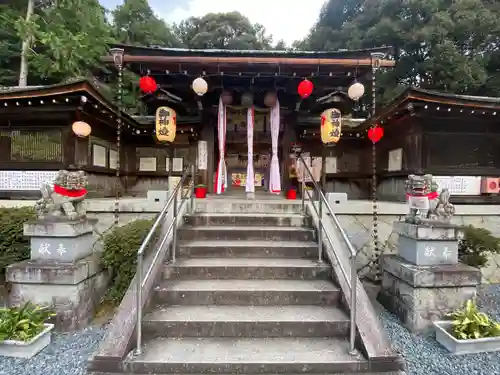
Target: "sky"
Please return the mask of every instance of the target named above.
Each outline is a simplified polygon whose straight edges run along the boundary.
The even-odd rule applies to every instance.
[[[199,17],[211,12],[215,13],[237,11],[248,17],[252,23],[261,23],[273,37],[274,43],[281,39],[289,44],[304,37],[316,21],[322,6],[325,0],[309,0],[305,2],[301,1],[294,2],[289,0],[252,0],[248,1],[226,0],[149,0],[150,5],[160,18],[162,18],[168,23],[178,22],[191,16]],[[101,4],[109,9],[113,9],[124,0],[100,0]]]

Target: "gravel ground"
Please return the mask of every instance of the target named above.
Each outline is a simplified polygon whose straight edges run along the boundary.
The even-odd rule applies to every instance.
[[[62,334],[52,333],[52,343],[36,356],[30,359],[17,359],[0,356],[0,375],[86,375],[86,363],[88,358],[97,346],[104,333],[104,328],[100,327],[91,327],[78,332]]]
[[[380,315],[382,322],[395,349],[399,351],[407,363],[407,375],[487,375],[500,374],[500,352],[468,355],[451,355],[436,342],[433,335],[423,336],[412,334],[400,324],[396,317],[382,309]],[[491,285],[482,289],[479,294],[479,302],[481,310],[500,321],[500,285]]]

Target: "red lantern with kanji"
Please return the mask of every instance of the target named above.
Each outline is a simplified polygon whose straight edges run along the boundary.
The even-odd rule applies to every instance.
[[[368,138],[374,143],[376,143],[380,141],[384,134],[384,131],[382,127],[376,126],[371,128],[368,131]]]
[[[144,76],[140,78],[140,80],[139,85],[141,90],[145,93],[151,93],[156,91],[157,89],[157,84],[155,80],[152,77],[148,76]]]
[[[312,82],[306,79],[299,84],[298,88],[298,92],[300,96],[304,99],[310,96],[312,92],[314,87]]]

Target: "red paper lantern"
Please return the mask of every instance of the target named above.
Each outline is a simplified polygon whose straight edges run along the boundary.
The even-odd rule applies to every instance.
[[[300,96],[304,99],[310,96],[312,92],[314,87],[312,82],[306,79],[299,84],[298,88],[298,92]]]
[[[374,127],[369,129],[368,132],[368,138],[374,143],[376,143],[380,141],[384,134],[384,131],[382,127],[376,126]]]
[[[152,77],[148,76],[144,76],[140,78],[140,80],[139,85],[141,90],[145,93],[151,93],[156,91],[157,89],[157,84],[155,80]]]

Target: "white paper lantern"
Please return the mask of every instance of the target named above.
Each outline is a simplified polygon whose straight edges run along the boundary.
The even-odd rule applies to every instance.
[[[223,104],[227,106],[231,105],[233,100],[233,97],[230,91],[224,90],[221,95],[222,100]]]
[[[350,86],[348,90],[348,94],[349,98],[355,101],[359,100],[364,94],[365,90],[364,85],[358,82],[356,82]]]
[[[75,121],[72,126],[72,130],[76,136],[77,135],[79,137],[84,138],[90,135],[91,131],[91,127],[88,123],[81,121]]]
[[[192,82],[192,88],[195,93],[200,96],[202,96],[206,93],[208,89],[208,85],[206,81],[203,78],[199,77]]]
[[[242,94],[241,100],[241,104],[243,107],[250,108],[253,104],[253,94],[250,92],[244,92],[246,93]]]
[[[264,104],[268,107],[274,107],[277,101],[277,94],[274,92],[267,92],[264,98]]]

